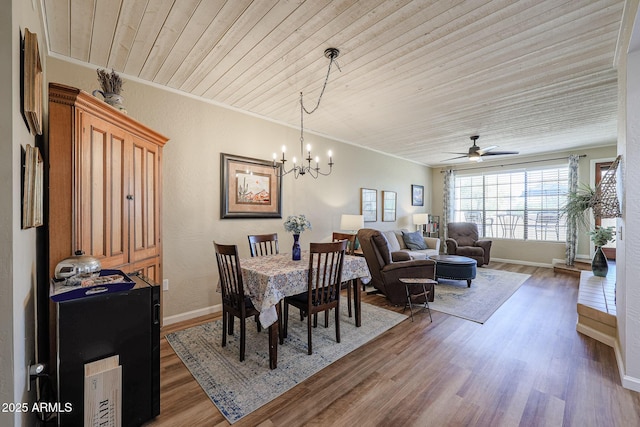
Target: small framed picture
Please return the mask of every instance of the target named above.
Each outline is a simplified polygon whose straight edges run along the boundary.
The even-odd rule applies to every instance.
[[[382,215],[382,221],[387,222],[391,222],[396,221],[396,202],[397,196],[396,192],[392,191],[382,191],[383,206]]]
[[[364,218],[364,222],[377,222],[377,190],[373,189],[361,188],[361,214]]]
[[[273,166],[273,162],[264,160],[256,159],[221,153],[221,219],[236,218],[281,218],[282,203],[281,198],[281,180],[279,172],[281,165]]]
[[[424,206],[424,186],[420,185],[411,185],[412,195],[412,206]]]

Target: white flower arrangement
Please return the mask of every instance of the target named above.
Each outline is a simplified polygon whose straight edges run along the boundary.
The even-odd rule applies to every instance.
[[[284,226],[285,230],[294,234],[300,234],[304,231],[308,229],[312,229],[311,224],[304,214],[298,215],[288,216],[285,222],[284,221]]]

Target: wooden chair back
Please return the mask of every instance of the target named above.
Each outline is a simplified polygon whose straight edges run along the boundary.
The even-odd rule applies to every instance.
[[[355,246],[356,234],[343,233],[337,232],[332,232],[332,241],[334,242],[343,240],[347,241],[346,253],[349,255],[354,255]]]
[[[311,243],[309,254],[308,293],[309,298],[308,302],[312,312],[317,312],[324,311],[338,304],[342,280],[342,271],[347,243],[344,239],[337,242],[327,243]]]
[[[245,302],[244,288],[242,278],[240,262],[238,254],[238,250],[236,245],[225,245],[214,242],[215,249],[221,287],[223,304],[239,312],[243,309]]]
[[[278,237],[277,233],[271,233],[273,234],[248,235],[251,257],[270,255],[278,254],[279,252]]]
[[[239,360],[242,362],[245,358],[246,336],[246,318],[253,316],[256,322],[258,333],[262,329],[259,320],[259,312],[253,305],[249,297],[244,295],[244,287],[237,245],[225,245],[214,242],[222,295],[222,347],[226,347],[227,334],[233,335],[234,323],[234,317],[240,318],[240,346]]]

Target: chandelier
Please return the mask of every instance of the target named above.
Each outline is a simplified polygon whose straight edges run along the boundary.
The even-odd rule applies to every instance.
[[[328,164],[329,168],[327,172],[320,169],[320,160],[318,156],[312,159],[311,150],[311,144],[306,145],[307,157],[304,159],[304,114],[312,114],[318,109],[328,81],[332,65],[340,52],[337,48],[327,48],[324,52],[324,56],[330,60],[326,77],[322,89],[315,107],[311,110],[307,110],[304,105],[303,100],[303,93],[300,91],[300,153],[301,159],[298,165],[296,157],[292,157],[292,165],[290,169],[286,169],[285,164],[287,161],[285,157],[286,146],[282,146],[282,157],[278,162],[276,153],[273,154],[273,169],[279,177],[292,173],[296,179],[307,174],[316,179],[321,175],[326,176],[331,174],[333,165],[332,152],[328,151],[329,160]],[[336,65],[341,72],[337,61]],[[315,161],[315,166],[311,164]],[[280,164],[281,168],[278,171]]]

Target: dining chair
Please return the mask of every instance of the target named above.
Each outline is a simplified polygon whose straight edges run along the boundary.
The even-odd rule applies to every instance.
[[[279,254],[278,236],[276,232],[271,234],[249,235],[248,236],[251,257]]]
[[[332,232],[332,241],[334,242],[344,240],[348,241],[347,242],[346,254],[350,255],[354,255],[355,246],[356,234],[343,233],[337,232]],[[348,316],[352,318],[352,305],[351,301],[352,297],[352,287],[350,281],[342,282],[341,289],[347,289],[348,307]],[[324,314],[328,317],[328,312]]]
[[[309,253],[309,265],[307,291],[293,296],[289,296],[284,299],[283,332],[284,338],[287,338],[289,321],[288,310],[289,305],[295,306],[306,313],[308,338],[308,354],[312,355],[312,316],[313,318],[313,327],[317,327],[317,313],[335,309],[335,319],[336,341],[340,342],[339,308],[340,304],[340,287],[342,280],[342,271],[347,242],[343,240],[338,242],[324,243],[311,243]]]
[[[246,318],[253,316],[257,324],[257,331],[261,332],[261,327],[258,316],[259,312],[254,306],[249,297],[244,294],[244,289],[240,262],[236,245],[227,245],[219,244],[214,241],[217,262],[220,279],[220,285],[222,292],[222,314],[223,322],[222,347],[226,346],[227,333],[233,336],[234,322],[234,317],[240,318],[240,362],[244,361],[245,357],[246,330]]]

